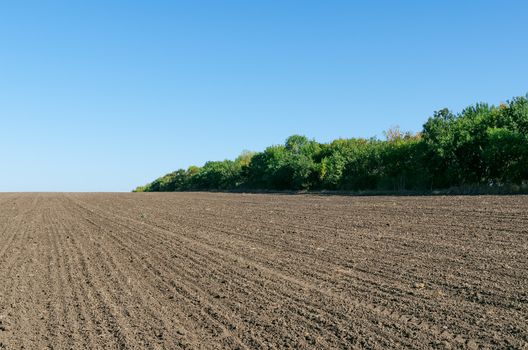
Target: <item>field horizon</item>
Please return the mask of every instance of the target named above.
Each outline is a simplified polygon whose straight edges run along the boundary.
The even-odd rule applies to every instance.
[[[528,350],[528,29],[527,0],[479,1],[368,1],[126,0],[57,1],[0,1],[0,350],[164,350],[395,349]]]

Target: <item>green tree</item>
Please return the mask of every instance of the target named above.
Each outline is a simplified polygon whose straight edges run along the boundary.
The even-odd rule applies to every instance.
[[[399,127],[394,127],[385,132],[386,139],[340,139],[327,144],[321,144],[302,135],[290,136],[283,145],[272,146],[259,153],[244,152],[234,160],[214,161],[207,162],[203,167],[192,166],[185,170],[181,169],[161,177],[146,185],[135,188],[137,192],[152,191],[219,190],[244,189],[300,190],[311,189],[356,190],[388,190],[431,189],[465,185],[500,186],[507,184],[522,184],[528,182],[528,97],[517,97],[497,107],[482,103],[469,106],[457,115],[445,108],[436,112],[424,123],[422,133],[402,132]]]

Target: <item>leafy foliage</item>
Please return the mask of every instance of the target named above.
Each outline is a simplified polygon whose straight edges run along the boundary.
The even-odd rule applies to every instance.
[[[525,184],[528,180],[528,97],[518,97],[498,106],[490,106],[481,102],[469,107],[457,115],[445,108],[436,112],[424,124],[422,132],[416,134],[402,132],[397,126],[385,132],[386,139],[339,139],[327,144],[322,144],[300,135],[290,136],[284,144],[271,146],[258,153],[244,152],[234,160],[212,161],[205,163],[203,167],[192,166],[185,170],[181,169],[161,177],[146,185],[136,188],[136,192],[204,190],[262,189],[269,190],[298,190],[319,189],[342,190],[427,190],[469,185],[492,186],[502,186],[508,184]]]

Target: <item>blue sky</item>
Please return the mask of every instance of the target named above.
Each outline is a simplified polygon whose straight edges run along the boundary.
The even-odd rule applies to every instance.
[[[237,156],[244,149],[260,151],[269,145],[281,143],[291,134],[301,134],[325,142],[340,137],[381,137],[382,131],[395,124],[406,130],[418,131],[433,111],[447,106],[456,111],[477,101],[496,103],[528,92],[528,1],[228,1],[35,1],[13,0],[0,3],[0,191],[127,191],[178,168]]]

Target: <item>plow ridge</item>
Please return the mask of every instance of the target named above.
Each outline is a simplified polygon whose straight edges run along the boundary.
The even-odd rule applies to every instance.
[[[339,197],[186,193],[176,194],[0,194],[0,349],[38,348],[45,349],[168,349],[381,348],[522,348],[528,346],[528,263],[526,239],[528,216],[527,197]]]

